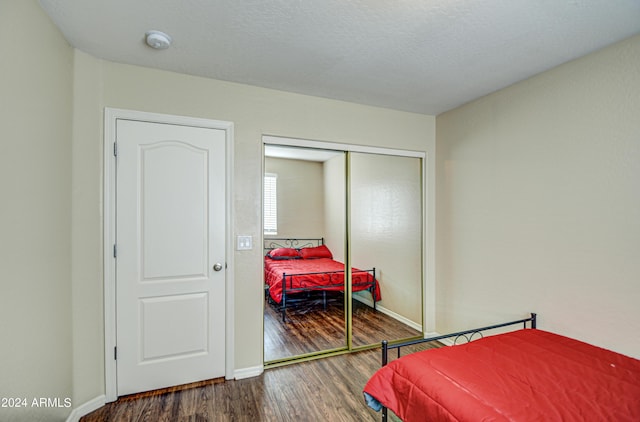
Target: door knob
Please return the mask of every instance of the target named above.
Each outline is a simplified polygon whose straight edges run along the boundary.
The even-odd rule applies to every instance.
[[[214,263],[213,269],[216,271],[221,271],[223,267],[221,263],[216,263],[215,265]]]

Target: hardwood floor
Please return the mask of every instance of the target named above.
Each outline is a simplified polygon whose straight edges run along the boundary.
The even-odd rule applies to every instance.
[[[265,362],[323,350],[344,347],[346,343],[344,307],[344,300],[341,292],[327,292],[328,297],[326,310],[321,292],[316,292],[299,300],[287,309],[285,323],[277,306],[265,301],[264,320],[264,350]],[[379,344],[383,339],[390,340],[404,339],[419,336],[420,332],[354,299],[353,304],[353,343],[355,347],[372,344]]]
[[[380,367],[380,348],[371,350],[330,357],[268,369],[261,376],[240,380],[213,380],[165,390],[124,397],[82,418],[80,422],[129,421],[203,422],[218,421],[379,421],[382,416],[365,405],[362,390],[369,377]],[[265,356],[284,352],[288,356],[344,345],[344,315],[342,294],[338,293],[329,300],[325,311],[321,298],[311,298],[287,311],[287,320],[283,325],[280,312],[274,307],[265,303]],[[354,300],[353,308],[354,343],[369,344],[379,343],[383,339],[396,339],[417,336],[419,332]],[[407,352],[440,346],[430,343],[412,347]]]
[[[81,422],[134,421],[198,422],[221,421],[297,421],[380,421],[381,415],[366,406],[361,391],[369,378],[380,366],[380,349],[325,358],[267,370],[260,376],[249,379],[201,383],[194,387],[178,391],[167,391],[157,394],[144,394],[123,398],[81,418]],[[437,344],[425,344],[413,350],[440,346]]]

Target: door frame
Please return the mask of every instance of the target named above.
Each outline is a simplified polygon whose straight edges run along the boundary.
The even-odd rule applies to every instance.
[[[114,256],[114,248],[116,236],[116,158],[115,154],[116,136],[116,120],[121,119],[149,122],[225,130],[226,213],[225,232],[225,249],[227,270],[225,276],[225,379],[234,379],[234,279],[233,230],[231,224],[234,220],[232,195],[233,189],[233,150],[234,124],[230,122],[182,116],[153,113],[107,107],[104,111],[104,133],[103,168],[104,172],[103,187],[103,235],[104,299],[104,353],[106,402],[117,401],[117,363],[115,358],[116,336],[116,260]]]
[[[422,159],[421,171],[422,207],[422,283],[422,331],[425,338],[435,333],[435,323],[436,319],[435,298],[436,294],[435,281],[435,181],[430,172],[435,167],[433,162],[434,156],[432,152],[363,145],[287,137],[276,135],[263,134],[262,139],[263,148],[262,153],[262,171],[264,175],[264,145],[276,145],[296,147],[303,147],[350,152],[378,154],[414,158]],[[264,230],[261,230],[262,235],[264,239]],[[291,361],[298,360],[294,357]]]

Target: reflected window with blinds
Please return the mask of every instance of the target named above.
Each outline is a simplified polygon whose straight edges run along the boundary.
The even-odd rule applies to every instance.
[[[263,190],[264,194],[264,210],[263,214],[264,218],[264,235],[277,235],[277,174],[269,173],[265,173],[264,178],[264,186]]]

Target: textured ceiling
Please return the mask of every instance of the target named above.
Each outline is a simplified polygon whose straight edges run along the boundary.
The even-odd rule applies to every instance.
[[[103,59],[293,92],[433,115],[437,114],[640,32],[640,0],[151,0],[40,0],[41,5],[72,46]],[[152,29],[168,32],[174,39],[173,47],[160,51],[153,50],[144,44],[144,33]]]

